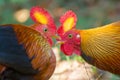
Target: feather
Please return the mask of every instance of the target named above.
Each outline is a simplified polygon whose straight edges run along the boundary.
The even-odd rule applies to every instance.
[[[41,35],[40,33],[35,30],[29,28],[21,25],[15,26],[17,25],[10,25],[13,26],[14,30],[16,33],[17,39],[18,37],[18,41],[21,45],[22,43],[24,47],[26,50],[27,54],[31,60],[32,57],[36,57],[32,60],[32,65],[34,68],[35,69],[39,68],[40,67],[36,64],[41,64],[42,67],[43,65],[47,63],[44,62],[50,62],[48,61],[51,56],[51,48],[49,44],[46,39],[42,36]],[[41,58],[46,56],[47,57],[43,59],[45,60],[41,59]],[[40,62],[42,63],[39,63]]]
[[[47,80],[52,74],[55,68],[55,64],[56,64],[54,55],[53,54],[52,50],[50,45],[44,36],[43,37],[41,33],[40,33],[35,30],[23,25],[15,24],[8,24],[6,25],[2,25],[3,28],[7,29],[7,27],[11,27],[9,28],[12,29],[13,34],[14,34],[15,35],[11,36],[10,35],[12,34],[11,31],[11,29],[9,33],[8,35],[7,33],[8,37],[9,35],[12,39],[11,43],[7,43],[11,41],[5,41],[7,42],[5,43],[12,44],[14,49],[15,46],[13,45],[16,45],[12,43],[15,43],[19,46],[18,50],[20,47],[20,51],[22,48],[24,51],[25,48],[25,53],[23,50],[23,54],[22,54],[19,56],[17,52],[15,53],[10,53],[11,54],[10,56],[15,55],[15,57],[10,57],[11,58],[15,60],[13,61],[14,60],[10,60],[8,63],[12,62],[16,64],[9,64],[13,67],[8,66],[8,67],[13,68],[11,67],[15,68],[12,66],[19,66],[16,68],[15,70],[19,72],[20,71],[22,72],[20,73],[24,73],[28,71],[28,73],[30,69],[25,67],[24,69],[24,66],[28,66],[30,65],[32,66],[32,70],[36,72],[37,70],[37,74],[34,75],[34,78],[37,80],[41,79],[43,80]],[[8,58],[9,58],[9,54],[8,56],[7,55],[3,58],[4,60],[5,61],[9,61],[5,59]],[[24,62],[23,64],[22,62],[27,59],[28,61],[29,59],[29,63],[28,64]],[[21,67],[19,71],[19,68],[18,67],[21,66],[23,66],[23,70]],[[49,70],[49,66],[51,66],[51,70]],[[16,62],[21,61],[21,63],[19,63]],[[1,55],[0,57],[0,59],[2,59]],[[24,57],[28,57],[26,58],[24,60]],[[1,43],[2,45],[2,41],[3,41],[2,39]],[[12,46],[8,46],[8,47],[12,47]],[[16,57],[17,55],[18,57],[17,59]],[[46,76],[42,76],[44,75],[46,74]],[[13,42],[16,41],[18,42]],[[21,56],[24,55],[26,56]],[[15,37],[15,41],[14,39]],[[9,53],[7,53],[5,53],[7,54]],[[0,54],[2,55],[4,54]],[[1,61],[0,63],[1,65]],[[6,34],[5,32],[4,33]],[[18,44],[19,42],[19,45]],[[54,60],[51,60],[52,59]],[[51,61],[53,62],[50,62]],[[47,72],[48,71],[50,72]]]
[[[81,30],[80,32],[81,38],[81,46],[82,50],[86,56],[88,56],[94,59],[94,63],[92,65],[96,66],[101,69],[109,71],[116,74],[120,74],[120,66],[119,68],[120,64],[120,22],[116,22],[105,26],[92,29],[85,30]]]
[[[31,64],[30,63],[28,56],[27,57],[26,52],[24,48],[23,49],[23,45],[18,44],[18,42],[14,31],[12,27],[10,26],[5,26],[7,27],[0,26],[0,64],[10,67],[14,68],[14,69],[24,73],[33,73],[31,74],[35,73],[35,70],[33,69]],[[23,65],[20,65],[21,64]]]
[[[22,74],[10,68],[6,68],[8,69],[5,69],[3,73],[1,75],[1,80],[34,80],[33,77],[33,75],[28,75]]]
[[[53,72],[55,68],[55,64],[57,63],[53,62],[55,63],[51,63],[51,59],[53,59],[53,61],[57,60],[55,58],[51,58],[54,56],[50,45],[45,37],[40,33],[35,30],[28,27],[26,27],[22,25],[17,25],[19,26],[14,25],[10,25],[14,27],[14,31],[15,31],[18,38],[20,44],[23,44],[30,59],[32,59],[31,61],[32,67],[36,70],[38,70],[38,72],[34,77],[35,80],[39,80],[40,79],[45,80],[49,79]],[[51,66],[52,66],[52,68],[48,68]],[[47,71],[45,70],[49,70],[49,72]],[[45,75],[47,76],[42,76]]]

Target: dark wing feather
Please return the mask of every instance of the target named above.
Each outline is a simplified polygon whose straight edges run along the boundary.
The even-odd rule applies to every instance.
[[[2,78],[0,80],[34,80],[32,75],[30,75],[20,74],[20,73],[15,71],[15,70],[7,68],[8,69],[5,69],[3,73],[2,73],[0,78]]]
[[[87,55],[86,55],[83,51],[81,55],[84,60],[90,64],[93,64],[94,65],[95,58],[92,57]]]
[[[23,46],[19,44],[18,43],[18,39],[17,41],[16,35],[12,27],[10,26],[4,27],[0,26],[0,64],[3,65],[4,65],[11,68],[15,69],[15,70],[20,72],[22,73],[29,74],[33,74],[37,72],[33,69],[29,59]]]

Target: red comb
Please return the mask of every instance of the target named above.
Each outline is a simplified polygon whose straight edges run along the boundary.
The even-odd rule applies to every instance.
[[[68,11],[63,15],[60,17],[60,21],[61,25],[58,29],[57,32],[59,35],[60,36],[61,36],[66,32],[63,30],[64,26],[63,25],[66,20],[71,17],[74,18],[74,25],[73,23],[72,28],[74,28],[76,24],[77,20],[77,17],[75,13],[71,10]]]
[[[48,11],[45,10],[45,9],[38,6],[34,6],[36,7],[32,7],[30,11],[30,16],[33,21],[37,23],[40,23],[36,18],[34,15],[35,11],[36,12],[43,14],[47,19],[48,20],[47,25],[51,26],[51,27],[56,29],[56,26],[52,17],[48,12]]]
[[[75,13],[71,10],[67,11],[64,15],[62,15],[60,19],[60,23],[63,24],[66,19],[70,17],[73,17],[74,19],[74,24],[75,22],[74,26],[75,26],[77,21],[77,17]]]

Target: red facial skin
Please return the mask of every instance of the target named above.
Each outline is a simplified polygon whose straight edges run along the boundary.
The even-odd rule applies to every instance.
[[[61,46],[61,50],[65,55],[70,56],[74,53],[78,55],[82,54],[81,53],[80,46],[81,41],[80,36],[78,32],[75,30],[73,29],[67,32],[63,35],[61,37],[61,41],[65,41],[64,42]]]

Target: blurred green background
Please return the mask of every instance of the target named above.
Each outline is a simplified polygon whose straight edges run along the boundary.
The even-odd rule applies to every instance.
[[[73,10],[77,15],[78,19],[77,24],[77,28],[82,29],[88,29],[93,27],[97,27],[120,20],[120,0],[0,0],[0,24],[10,24],[8,23],[15,24],[23,24],[28,25],[28,26],[33,24],[34,22],[30,19],[29,15],[29,11],[32,6],[40,6],[47,9],[52,15],[54,17],[56,25],[59,26],[59,20],[60,16],[66,12],[68,10]],[[71,58],[79,61],[84,61],[81,58],[73,55]],[[62,54],[61,53],[62,59],[62,60],[66,59],[69,60],[68,56],[67,58]],[[116,80],[115,78],[117,77],[113,76],[112,78],[114,78],[111,80]]]
[[[72,10],[77,14],[78,19],[77,24],[77,28],[84,29],[88,28],[95,27],[110,23],[116,21],[118,21],[120,18],[120,0],[0,0],[0,24],[15,23],[17,23],[29,25],[33,23],[29,17],[29,11],[32,6],[34,6],[38,5],[47,9],[51,13],[55,20],[57,26],[58,25],[59,27],[59,17],[66,11],[71,9]]]

